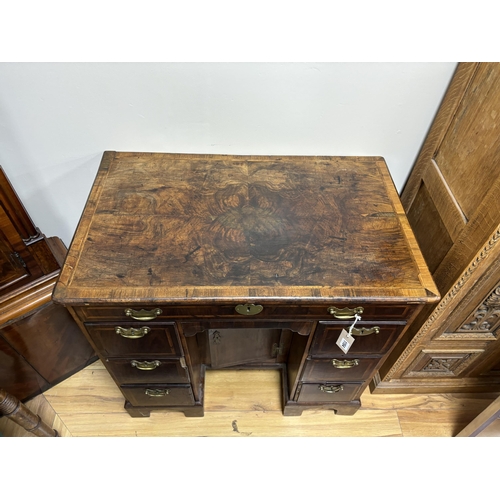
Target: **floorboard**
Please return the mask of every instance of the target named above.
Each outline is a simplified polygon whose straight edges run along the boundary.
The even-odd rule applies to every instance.
[[[280,372],[271,370],[215,370],[206,372],[205,399],[205,418],[186,418],[183,413],[156,411],[148,418],[131,418],[123,407],[125,400],[101,362],[97,361],[29,402],[28,406],[63,437],[160,437],[298,437],[445,437],[454,436],[491,403],[499,394],[393,394],[370,394],[368,388],[361,398],[362,408],[354,416],[338,416],[333,411],[315,410],[304,411],[301,417],[283,417],[280,389]],[[0,420],[0,434],[4,436],[33,436],[3,416]]]

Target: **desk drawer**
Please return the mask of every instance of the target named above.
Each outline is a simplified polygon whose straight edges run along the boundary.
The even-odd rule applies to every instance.
[[[148,354],[168,356],[180,356],[182,355],[174,324],[160,324],[115,323],[111,324],[85,324],[88,331],[95,343],[99,352],[104,356],[110,356],[125,357],[138,356],[142,354]]]
[[[121,389],[127,401],[136,406],[156,406],[160,407],[177,406],[191,406],[195,403],[192,391],[189,385],[148,384],[141,386],[121,386]]]
[[[363,306],[362,319],[367,320],[379,319],[389,321],[405,320],[410,317],[416,305],[404,304],[368,304],[370,305],[333,303],[303,305],[287,304],[275,305],[255,302],[257,306],[263,305],[256,308],[238,307],[239,313],[236,306],[246,306],[244,302],[239,303],[207,305],[172,305],[158,304],[121,306],[111,305],[76,307],[75,310],[83,322],[118,320],[117,321],[143,321],[154,322],[169,319],[197,318],[242,319],[318,319],[327,321],[338,319],[329,310],[332,306],[342,311],[338,314],[345,314],[344,308],[352,309]],[[248,312],[256,314],[245,314]]]
[[[169,383],[189,383],[189,377],[187,369],[183,367],[183,363],[177,359],[166,359],[159,357],[137,357],[132,359],[126,359],[112,358],[106,360],[106,367],[120,384]]]
[[[297,401],[299,403],[318,403],[341,402],[348,402],[358,397],[362,384],[360,383],[343,383],[333,382],[324,384],[312,383],[305,383],[301,386]]]
[[[306,363],[302,377],[303,382],[321,382],[330,380],[341,381],[362,381],[366,380],[372,376],[375,369],[381,358],[334,358],[334,360],[330,359],[309,359]]]
[[[405,327],[405,323],[365,322],[357,322],[355,326],[360,335],[353,334],[355,340],[346,356],[336,344],[340,334],[343,329],[349,330],[351,323],[329,322],[319,322],[313,342],[310,349],[310,355],[320,357],[328,356],[335,357],[342,357],[351,356],[355,354],[378,354],[383,355],[391,348]]]

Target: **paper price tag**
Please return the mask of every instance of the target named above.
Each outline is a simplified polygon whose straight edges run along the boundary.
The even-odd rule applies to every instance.
[[[343,352],[346,353],[348,352],[354,342],[355,339],[349,334],[349,332],[344,329],[343,329],[336,343]]]

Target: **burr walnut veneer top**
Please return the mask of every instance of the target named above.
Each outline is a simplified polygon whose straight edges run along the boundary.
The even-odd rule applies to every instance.
[[[55,300],[64,304],[158,302],[181,303],[216,300],[284,299],[290,302],[322,303],[333,299],[383,301],[436,302],[438,294],[412,233],[383,158],[377,157],[347,157],[243,156],[105,152],[54,294]]]

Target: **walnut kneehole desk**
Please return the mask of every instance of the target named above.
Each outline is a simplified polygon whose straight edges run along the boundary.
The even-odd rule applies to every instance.
[[[151,410],[181,411],[187,416],[203,416],[204,382],[206,369],[280,369],[284,415],[299,415],[306,409],[330,409],[339,414],[352,415],[360,406],[360,396],[423,305],[440,299],[410,228],[383,158],[377,157],[287,157],[105,152],[53,296],[55,301],[68,307],[125,397],[125,407],[132,417],[149,416]],[[335,344],[342,330],[351,326],[357,313],[360,317],[351,331],[355,340],[347,354]]]

